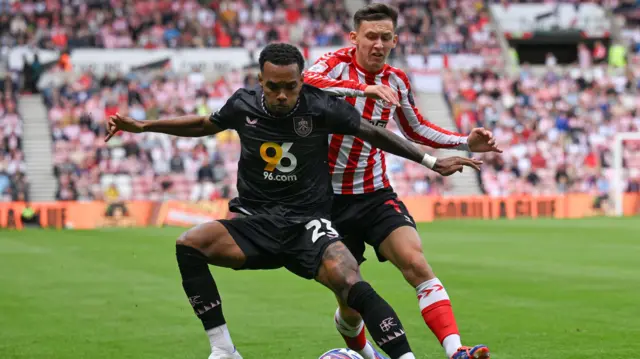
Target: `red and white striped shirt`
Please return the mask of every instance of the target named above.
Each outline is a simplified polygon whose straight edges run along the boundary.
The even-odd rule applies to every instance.
[[[355,57],[355,48],[344,48],[332,53],[325,54],[311,67],[304,74],[305,83],[320,88],[333,95],[342,96],[360,111],[362,117],[376,126],[385,127],[391,116],[397,123],[399,128],[405,137],[414,142],[436,148],[450,148],[467,149],[467,136],[445,130],[425,120],[415,106],[408,77],[402,70],[388,65],[376,74],[370,73],[357,64]],[[329,165],[335,194],[355,194],[370,193],[390,186],[386,172],[385,153],[357,137],[346,135],[329,135]],[[368,85],[382,85],[386,85],[397,91],[401,106],[397,107],[380,100],[364,97],[364,91]]]

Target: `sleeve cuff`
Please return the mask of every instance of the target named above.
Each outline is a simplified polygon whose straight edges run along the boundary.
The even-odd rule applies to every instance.
[[[460,150],[469,151],[470,151],[468,144],[468,136],[464,136],[459,139],[461,139],[460,143],[456,148]]]

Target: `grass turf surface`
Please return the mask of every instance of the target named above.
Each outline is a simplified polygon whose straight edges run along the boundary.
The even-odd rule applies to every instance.
[[[464,343],[487,343],[497,359],[529,359],[638,358],[640,329],[640,219],[589,219],[583,220],[446,221],[419,225],[427,256],[451,296]],[[161,228],[82,231],[48,231],[0,232],[0,357],[6,358],[136,358],[208,358],[208,342],[182,291],[174,254],[174,240],[183,229]],[[240,272],[214,268],[213,272],[222,295],[224,312],[234,341],[245,358],[317,358],[324,350],[345,346],[331,323],[335,305],[332,293],[317,283],[300,279],[285,270]],[[391,265],[377,263],[369,252],[369,260],[363,266],[363,274],[400,315],[417,358],[444,358],[442,350],[420,317],[414,292]]]

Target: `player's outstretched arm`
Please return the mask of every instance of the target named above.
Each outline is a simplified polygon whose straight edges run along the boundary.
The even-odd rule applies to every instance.
[[[391,87],[384,85],[367,85],[351,80],[338,80],[319,73],[306,71],[304,74],[304,82],[310,85],[321,89],[328,94],[336,96],[355,97],[368,97],[376,99],[381,99],[391,104],[398,106],[400,105],[399,99],[397,94]]]
[[[362,139],[368,142],[374,147],[421,164],[444,176],[448,176],[456,172],[461,172],[466,165],[480,171],[479,167],[483,161],[454,156],[441,159],[434,157],[419,149],[411,143],[390,131],[372,125],[366,120],[361,120],[360,128],[356,135]]]
[[[332,133],[340,134],[353,135],[358,137],[365,141],[369,142],[372,146],[388,152],[422,164],[427,167],[442,175],[447,176],[457,172],[461,172],[464,166],[472,167],[479,171],[481,161],[460,157],[450,157],[442,159],[436,158],[417,148],[410,142],[392,132],[382,128],[374,126],[368,121],[361,118],[360,114],[355,108],[345,101],[331,96],[326,96],[327,103],[324,107],[326,121]]]
[[[216,134],[222,130],[209,120],[209,116],[190,115],[172,118],[162,119],[150,121],[138,121],[130,117],[118,114],[111,116],[107,122],[107,134],[105,142],[110,140],[118,131],[133,132],[131,133],[151,132],[162,133],[176,136],[187,137],[199,137]]]
[[[381,99],[396,106],[400,105],[398,95],[395,90],[385,85],[368,85],[352,79],[342,79],[342,74],[346,67],[351,65],[352,57],[349,53],[350,49],[343,49],[335,52],[327,53],[317,60],[316,63],[304,72],[304,82],[310,85],[321,89],[325,92],[334,96],[357,97],[367,97],[377,99]]]
[[[393,116],[404,136],[408,139],[414,142],[436,148],[453,148],[475,152],[496,152],[500,153],[503,151],[498,147],[491,131],[481,128],[476,128],[467,136],[446,130],[430,122],[422,116],[416,105],[412,94],[411,85],[407,76],[403,71],[395,68],[393,77],[398,87],[400,95],[400,105],[396,109]]]

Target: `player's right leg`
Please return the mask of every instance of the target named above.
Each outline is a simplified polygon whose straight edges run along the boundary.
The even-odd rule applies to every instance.
[[[364,252],[362,245],[364,241],[373,246],[379,261],[391,261],[402,273],[406,280],[416,291],[421,314],[426,324],[442,345],[448,358],[455,359],[488,358],[490,354],[487,346],[481,345],[470,348],[462,346],[456,322],[448,295],[441,282],[436,278],[423,253],[421,242],[413,220],[406,207],[392,190],[382,190],[369,194],[338,197],[334,202],[332,219],[341,233],[347,234],[346,242],[349,248],[360,261]],[[357,319],[341,304],[339,314],[355,322]],[[361,222],[368,223],[365,227],[360,226]],[[351,228],[356,228],[355,233]]]
[[[410,347],[400,320],[390,305],[381,297],[375,291],[360,275],[358,263],[346,246],[341,242],[334,242],[327,246],[322,256],[320,267],[317,273],[316,280],[331,289],[342,303],[347,303],[349,307],[355,309],[362,317],[366,326],[376,343],[393,359],[415,359]]]
[[[366,217],[368,205],[366,196],[347,196],[335,195],[332,209],[332,220],[333,224],[343,236],[343,242],[355,258],[359,265],[364,261],[365,241],[360,235],[364,231],[359,225],[365,222],[361,219]],[[347,347],[352,350],[357,352],[365,359],[386,359],[383,355],[379,353],[371,343],[367,340],[365,330],[365,324],[359,313],[355,310],[349,307],[348,303],[336,295],[338,306],[334,316],[334,322],[337,330],[344,340]],[[354,207],[353,200],[360,205]]]
[[[416,289],[420,311],[425,323],[436,337],[443,347],[448,358],[455,359],[490,358],[489,348],[482,344],[471,347],[463,346],[450,300],[446,289],[434,273],[423,253],[420,237],[414,226],[404,225],[395,229],[384,238],[376,250],[379,256],[392,262],[401,272],[409,284]],[[402,206],[402,210],[406,212],[406,207]]]
[[[219,222],[211,222],[196,226],[180,236],[176,243],[176,256],[182,279],[183,288],[195,313],[201,321],[209,338],[211,346],[211,354],[208,359],[238,359],[242,358],[235,348],[231,339],[222,310],[222,302],[216,283],[208,267],[208,263],[217,266],[237,269],[243,266],[246,260],[246,256],[225,227]]]

